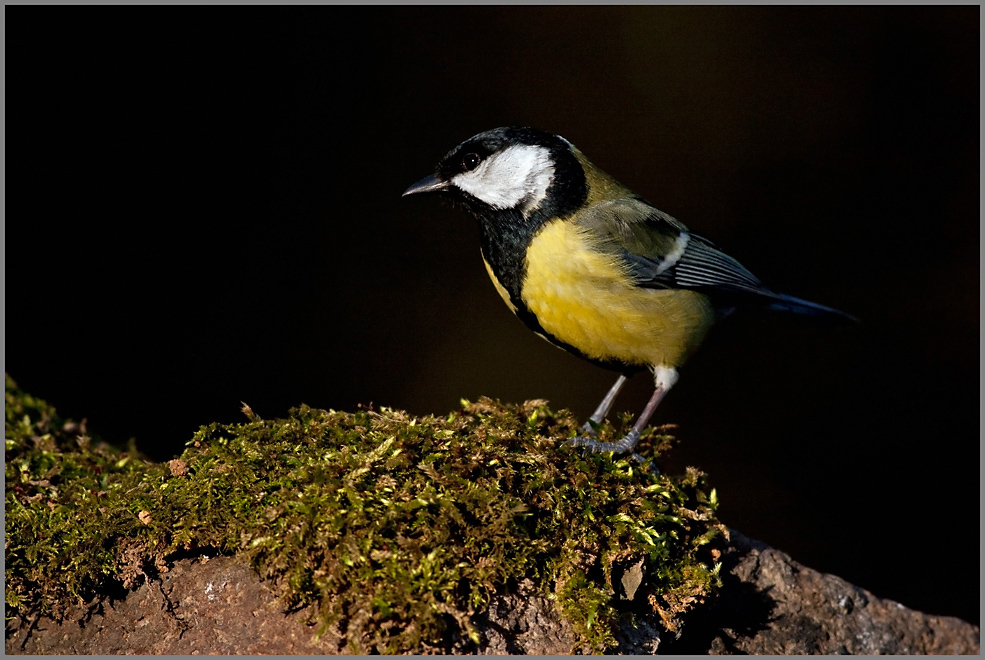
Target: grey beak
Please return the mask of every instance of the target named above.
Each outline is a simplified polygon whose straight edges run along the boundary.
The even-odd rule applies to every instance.
[[[449,187],[449,183],[441,180],[435,175],[431,175],[422,179],[409,187],[402,195],[403,196],[420,193],[441,191]]]

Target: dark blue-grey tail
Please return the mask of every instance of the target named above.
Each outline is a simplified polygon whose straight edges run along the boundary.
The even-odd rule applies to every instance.
[[[859,322],[857,318],[835,309],[794,297],[782,294],[771,294],[768,305],[770,309],[816,317],[835,318],[855,323]]]

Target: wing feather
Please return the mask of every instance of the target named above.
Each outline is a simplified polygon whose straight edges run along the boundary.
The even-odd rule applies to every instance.
[[[627,197],[598,203],[576,215],[576,220],[593,239],[596,249],[610,254],[621,262],[636,285],[643,288],[688,289],[707,294],[720,294],[718,304],[722,313],[728,313],[735,301],[734,295],[751,295],[761,298],[769,308],[814,316],[832,317],[857,322],[855,318],[837,310],[770,290],[736,260],[718,249],[711,241],[689,231],[685,225],[638,197]]]
[[[614,254],[624,261],[636,285],[647,288],[685,288],[705,292],[739,292],[775,295],[761,284],[758,279],[737,261],[716,248],[712,242],[688,231],[684,224],[639,198],[622,198],[601,202],[580,214],[578,220],[598,241],[598,248]]]

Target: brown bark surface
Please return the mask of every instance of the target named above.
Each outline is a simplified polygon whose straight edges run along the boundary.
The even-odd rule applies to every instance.
[[[795,654],[979,654],[980,628],[955,618],[928,615],[878,597],[835,576],[804,567],[780,551],[732,532],[731,545],[723,556],[723,588],[716,598],[689,614],[677,639],[647,622],[618,634],[621,653]],[[17,654],[329,654],[350,652],[336,627],[316,636],[318,626],[308,623],[309,611],[285,613],[275,602],[273,593],[243,561],[230,556],[207,559],[184,559],[118,600],[104,599],[100,605],[75,607],[63,622],[8,620],[5,652]],[[557,615],[551,603],[521,584],[518,593],[500,596],[485,613],[473,618],[485,640],[479,652],[499,654],[562,654],[577,650],[577,638],[571,627]],[[462,652],[464,640],[447,640],[447,646],[422,651]]]

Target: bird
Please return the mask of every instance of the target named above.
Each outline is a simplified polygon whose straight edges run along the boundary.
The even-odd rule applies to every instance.
[[[529,127],[509,126],[485,131],[465,140],[440,159],[432,173],[407,188],[403,195],[444,195],[471,213],[479,223],[482,260],[495,288],[508,307],[532,331],[558,347],[598,365],[619,372],[619,377],[577,435],[562,444],[592,452],[614,452],[639,458],[634,449],[659,403],[678,380],[680,367],[702,341],[713,324],[741,306],[757,306],[787,312],[857,321],[842,311],[772,291],[732,257],[598,168],[566,138]],[[654,391],[629,432],[617,442],[596,441],[597,431],[628,378],[644,369],[653,372]]]

